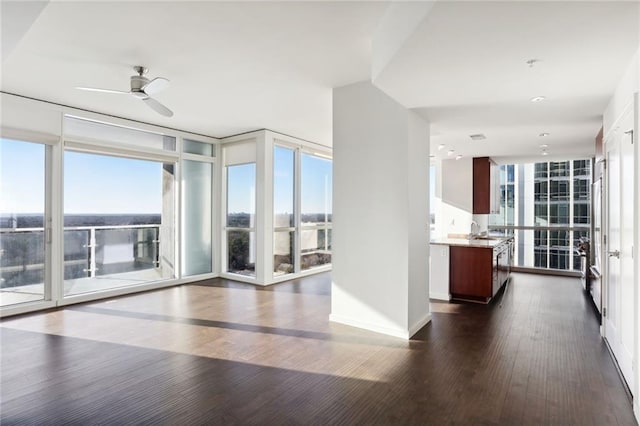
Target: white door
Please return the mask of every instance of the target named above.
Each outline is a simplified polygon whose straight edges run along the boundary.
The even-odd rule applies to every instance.
[[[632,363],[633,357],[633,348],[635,343],[633,302],[634,298],[633,259],[633,188],[634,164],[632,138],[633,121],[630,110],[619,123],[619,127],[611,134],[606,143],[607,157],[607,226],[605,252],[607,263],[607,276],[605,293],[606,299],[605,303],[606,309],[604,320],[604,335],[617,361],[630,389],[634,389],[634,379]]]

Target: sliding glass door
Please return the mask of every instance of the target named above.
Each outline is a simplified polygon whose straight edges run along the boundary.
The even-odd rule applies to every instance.
[[[7,139],[0,139],[0,306],[9,306],[29,302],[41,301],[50,298],[49,279],[47,253],[50,240],[50,228],[44,225],[48,223],[47,194],[47,152],[49,147],[43,144]]]
[[[67,151],[64,156],[64,296],[100,291],[174,278],[174,163],[168,163],[79,152]]]

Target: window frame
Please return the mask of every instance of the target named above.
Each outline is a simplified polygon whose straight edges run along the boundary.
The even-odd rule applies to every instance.
[[[192,137],[180,137],[177,142],[181,155],[180,163],[178,172],[180,176],[181,187],[178,192],[179,196],[179,204],[180,208],[178,213],[180,216],[180,248],[177,252],[180,258],[179,268],[180,272],[180,277],[197,277],[201,279],[215,275],[219,270],[219,266],[217,260],[217,253],[220,249],[216,221],[216,200],[220,198],[216,189],[217,171],[218,163],[217,158],[218,148],[217,144],[207,141],[202,141]],[[212,244],[211,263],[211,272],[193,275],[184,275],[184,237],[186,224],[183,219],[185,215],[185,208],[184,191],[182,188],[184,164],[185,161],[190,161],[211,164],[211,188],[212,192],[211,197],[211,240]],[[183,152],[183,144],[185,139],[196,142],[205,143],[212,145],[212,156],[208,156]]]
[[[258,186],[259,172],[258,155],[257,151],[258,147],[258,141],[256,137],[249,136],[223,143],[220,147],[219,154],[220,184],[221,189],[220,196],[220,236],[219,240],[220,254],[220,275],[229,277],[239,281],[256,282],[259,278],[259,271],[261,260],[261,251],[259,246],[260,242],[258,237],[259,229],[259,219],[261,212],[258,203],[258,194],[259,190]],[[253,203],[255,210],[254,212],[255,218],[253,225],[247,228],[243,227],[228,226],[228,205],[229,177],[228,173],[229,167],[246,165],[252,163],[255,167]],[[240,274],[229,270],[229,240],[228,238],[229,232],[239,231],[248,232],[250,237],[253,232],[255,244],[255,255],[254,274],[250,275]],[[254,161],[240,162],[231,164],[227,164],[226,149],[235,145],[241,145],[243,144],[253,144],[255,152]]]
[[[287,276],[301,273],[300,264],[301,257],[300,214],[300,167],[301,151],[300,147],[274,138],[272,152],[274,157],[273,166],[271,172],[274,177],[271,193],[272,203],[273,208],[272,211],[273,218],[272,222],[273,232],[273,250],[275,250],[275,237],[278,232],[293,232],[293,251],[291,254],[294,265],[293,272],[277,275],[275,270],[270,271],[272,279],[280,279]],[[276,227],[275,222],[275,153],[277,148],[285,149],[293,151],[293,226],[283,227]],[[271,253],[274,257],[276,253]]]

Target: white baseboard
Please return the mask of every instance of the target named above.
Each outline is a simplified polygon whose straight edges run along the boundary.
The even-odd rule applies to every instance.
[[[426,313],[423,317],[412,326],[409,329],[409,338],[413,336],[415,334],[427,324],[431,321],[432,318],[431,313]]]
[[[433,292],[429,294],[429,298],[432,299],[445,301],[449,301],[451,300],[450,295],[449,293],[433,293]]]
[[[330,314],[329,319],[330,321],[379,333],[407,340],[428,323],[431,321],[431,314],[428,313],[413,325],[409,330],[405,330],[398,328],[392,328],[364,322],[355,319],[333,314]]]
[[[329,319],[330,321],[375,332],[387,335],[404,339],[409,339],[410,336],[408,330],[405,330],[397,328],[392,328],[364,322],[355,319],[333,314],[330,314]]]

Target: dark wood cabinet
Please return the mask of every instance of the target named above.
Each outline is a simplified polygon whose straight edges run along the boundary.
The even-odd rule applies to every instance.
[[[478,247],[450,246],[449,280],[451,299],[467,300],[488,303],[495,295],[509,277],[512,259],[511,251],[512,245],[512,239],[493,247]]]
[[[457,299],[473,300],[487,303],[493,295],[493,279],[494,271],[493,248],[487,248],[467,247],[459,246],[450,246],[450,289],[451,297]]]
[[[473,214],[488,214],[498,212],[500,200],[499,199],[499,168],[495,162],[488,157],[477,157],[473,159]]]

